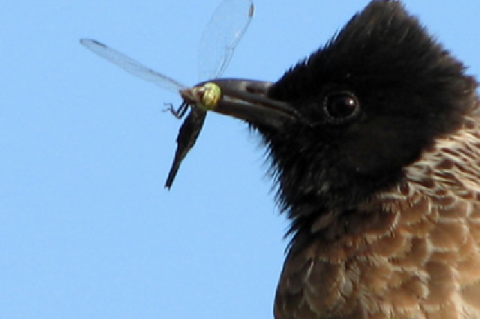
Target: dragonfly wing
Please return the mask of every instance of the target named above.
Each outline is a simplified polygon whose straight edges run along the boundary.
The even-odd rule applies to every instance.
[[[253,15],[253,3],[249,0],[224,0],[217,8],[210,21],[207,25],[200,42],[199,51],[199,78],[204,80],[218,77],[224,72],[232,57],[235,48],[245,32],[250,22]],[[206,116],[206,112],[193,105],[191,110],[180,129],[177,138],[177,147],[172,166],[168,175],[165,186],[170,189],[180,166],[183,160],[191,149],[195,144],[203,127]]]
[[[101,57],[114,64],[126,71],[146,81],[154,83],[164,89],[177,92],[187,87],[167,76],[157,72],[147,67],[118,51],[109,47],[102,43],[92,39],[81,39],[80,43],[87,48]]]
[[[214,78],[220,76],[228,65],[232,57],[233,51],[245,32],[253,15],[253,5],[251,0],[224,0],[216,9],[205,29],[199,47],[199,79],[204,80]],[[170,189],[180,166],[182,162],[190,150],[195,144],[203,127],[206,116],[206,112],[196,106],[192,106],[191,110],[180,129],[177,138],[177,148],[171,168],[166,181],[165,187]]]
[[[172,185],[177,173],[180,166],[187,154],[194,145],[197,140],[206,117],[206,112],[197,107],[193,107],[188,115],[184,121],[181,127],[177,136],[177,147],[172,165],[167,178],[165,186],[166,188],[170,189]]]
[[[207,80],[221,76],[230,62],[235,48],[241,39],[250,23],[253,16],[254,7],[251,0],[224,0],[217,8],[206,27],[201,39],[199,47],[199,80]]]

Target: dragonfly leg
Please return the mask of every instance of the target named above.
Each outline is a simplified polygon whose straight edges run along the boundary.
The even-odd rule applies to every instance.
[[[184,102],[175,110],[172,103],[164,103],[165,106],[168,106],[168,108],[162,111],[165,111],[163,112],[169,111],[172,115],[178,119],[181,119],[185,114],[188,109],[188,107],[189,105]]]

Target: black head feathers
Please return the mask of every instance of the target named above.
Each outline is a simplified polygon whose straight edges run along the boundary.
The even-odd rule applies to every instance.
[[[476,83],[473,78],[465,74],[465,67],[430,35],[414,16],[409,15],[399,1],[372,1],[364,10],[356,15],[324,46],[287,72],[269,91],[270,98],[287,102],[298,110],[308,121],[311,126],[295,124],[277,130],[265,127],[257,127],[269,149],[274,173],[279,183],[279,198],[285,209],[291,207],[307,198],[315,202],[321,201],[325,207],[350,206],[372,193],[401,179],[403,167],[418,159],[422,151],[433,143],[434,139],[457,129],[474,104]]]

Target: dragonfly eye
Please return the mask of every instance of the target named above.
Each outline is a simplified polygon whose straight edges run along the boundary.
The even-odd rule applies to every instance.
[[[195,94],[198,98],[198,102],[197,106],[202,108],[206,110],[213,110],[217,105],[221,98],[222,94],[220,87],[216,83],[209,82],[196,89],[196,94]]]

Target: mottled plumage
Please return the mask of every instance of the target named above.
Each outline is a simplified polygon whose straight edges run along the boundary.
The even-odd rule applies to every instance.
[[[375,0],[347,23],[331,41],[289,71],[277,82],[269,85],[266,95],[268,101],[259,100],[251,86],[255,83],[242,80],[217,83],[234,99],[219,104],[218,112],[246,120],[259,134],[268,150],[280,208],[289,218],[291,225],[288,235],[291,240],[277,290],[274,309],[275,319],[394,319],[479,319],[480,314],[480,104],[476,93],[477,81],[465,73],[465,67],[431,36],[415,17],[408,14],[400,2]]]
[[[424,151],[419,159],[406,167],[404,177],[395,185],[375,194],[360,203],[345,216],[341,214],[328,225],[317,228],[313,222],[309,236],[319,235],[320,239],[294,242],[284,268],[277,292],[275,311],[276,318],[435,318],[480,318],[480,136],[479,117],[472,109],[472,114],[466,118],[462,128],[449,136],[438,138],[433,145]]]
[[[272,88],[270,97],[289,102],[311,119],[316,117],[321,128],[279,135],[275,131],[259,129],[270,149],[273,166],[279,185],[279,199],[292,221],[292,241],[278,287],[275,305],[276,319],[343,318],[480,318],[480,119],[475,92],[476,82],[464,73],[464,67],[428,35],[415,19],[407,14],[398,2],[374,1],[362,12],[353,18],[331,42],[289,72]],[[357,96],[363,115],[345,125],[323,124],[321,112],[315,106],[332,87],[336,90],[347,90]]]

